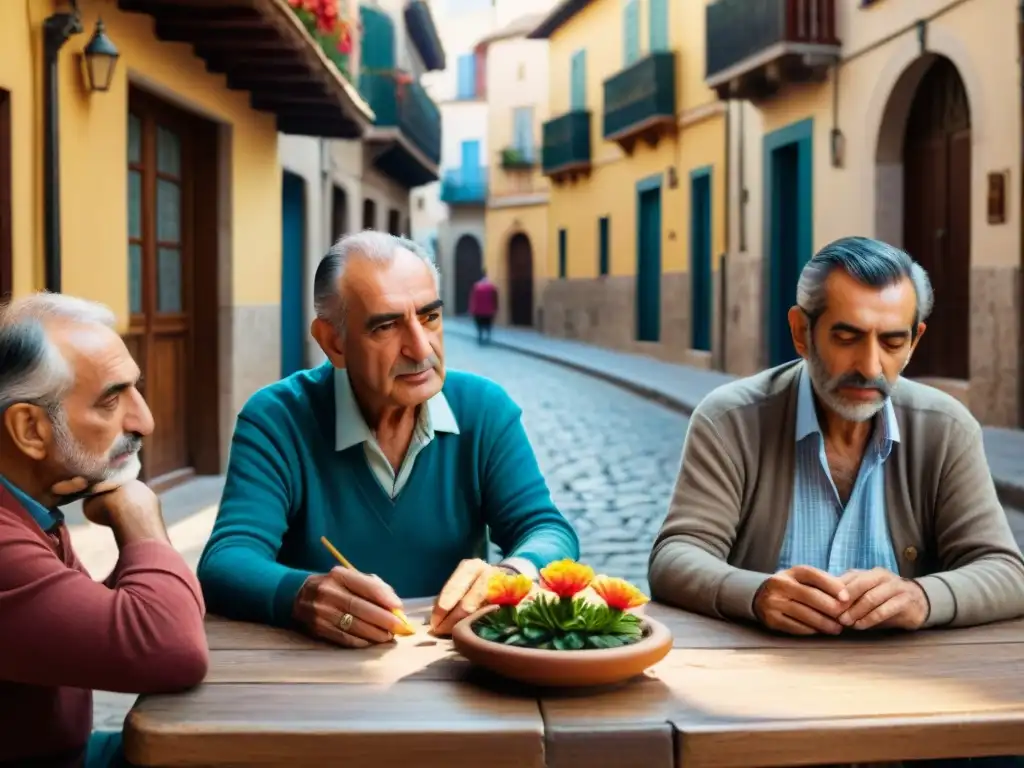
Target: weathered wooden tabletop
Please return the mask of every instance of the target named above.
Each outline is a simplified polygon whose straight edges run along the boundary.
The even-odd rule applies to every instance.
[[[964,630],[933,630],[884,636],[872,632],[848,638],[786,638],[651,604],[646,612],[671,626],[675,639],[673,652],[644,676],[619,687],[595,691],[555,692],[521,688],[475,670],[452,649],[451,643],[422,632],[387,646],[361,650],[339,649],[284,631],[210,617],[207,624],[212,660],[205,684],[184,694],[141,697],[125,723],[127,759],[139,766],[235,766],[475,768],[601,768],[735,767],[801,765],[994,755],[1024,754],[1024,620]],[[430,602],[407,603],[413,624],[427,620]]]

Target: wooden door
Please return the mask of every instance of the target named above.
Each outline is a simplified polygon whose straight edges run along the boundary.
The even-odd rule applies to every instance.
[[[965,380],[969,378],[970,287],[970,212],[971,144],[970,114],[964,85],[953,63],[940,56],[927,71],[917,89],[908,119],[904,151],[904,246],[929,274],[935,297],[935,311],[927,321],[928,328],[905,372],[907,377],[940,377]]]
[[[142,390],[155,419],[155,429],[142,450],[143,475],[148,481],[190,471],[195,467],[191,449],[190,388],[191,365],[194,306],[191,288],[194,268],[194,160],[191,138],[196,132],[188,117],[151,96],[134,91],[130,95],[128,126],[128,210],[130,323],[126,341],[143,374]]]
[[[510,239],[508,254],[508,269],[509,321],[512,326],[533,326],[533,261],[531,244],[528,237],[523,233],[517,233]]]
[[[479,242],[470,235],[462,235],[457,242],[455,252],[455,315],[463,315],[468,312],[470,295],[473,286],[482,276],[482,251]]]
[[[636,305],[637,321],[636,332],[638,341],[656,342],[660,340],[661,256],[661,206],[660,187],[643,191],[639,195],[637,224],[638,228],[637,247]]]
[[[348,217],[347,194],[342,188],[335,185],[332,188],[332,244],[336,242],[348,232]]]
[[[711,223],[711,176],[709,171],[694,173],[691,180],[690,233],[692,333],[691,347],[696,350],[710,351],[713,305]]]
[[[12,205],[11,150],[11,117],[9,93],[0,89],[0,302],[5,301],[13,291]]]
[[[305,244],[306,214],[305,183],[302,178],[285,170],[282,180],[282,271],[281,294],[281,378],[286,377],[305,368],[306,323],[305,318]]]

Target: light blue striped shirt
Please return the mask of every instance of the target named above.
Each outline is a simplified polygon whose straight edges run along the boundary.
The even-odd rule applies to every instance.
[[[847,504],[844,508],[828,467],[823,436],[818,420],[808,371],[804,369],[800,375],[795,440],[796,457],[793,497],[786,534],[780,553],[778,569],[784,570],[797,565],[808,565],[838,576],[850,570],[883,567],[895,573],[899,572],[888,525],[884,478],[885,464],[894,443],[900,440],[898,425],[891,402],[887,400],[868,442],[858,475]]]

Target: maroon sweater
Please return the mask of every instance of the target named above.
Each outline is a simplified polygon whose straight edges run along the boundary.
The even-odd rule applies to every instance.
[[[0,485],[0,713],[0,764],[43,764],[57,768],[80,766],[92,728],[92,689],[131,693],[170,692],[197,686],[206,675],[208,650],[203,623],[205,608],[197,580],[179,554],[168,543],[152,540],[137,542],[123,548],[116,566],[105,583],[93,581],[73,551],[66,526],[62,523],[51,533],[45,533],[26,510]]]

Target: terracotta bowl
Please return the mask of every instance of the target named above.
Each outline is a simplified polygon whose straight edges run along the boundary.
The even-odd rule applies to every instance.
[[[473,664],[510,679],[536,686],[553,687],[588,687],[615,684],[639,675],[663,659],[672,648],[672,635],[665,625],[648,617],[642,617],[644,635],[641,640],[630,645],[607,649],[590,649],[567,651],[534,649],[506,645],[481,638],[473,630],[473,624],[491,610],[490,606],[460,621],[453,629],[452,638],[455,649]]]

